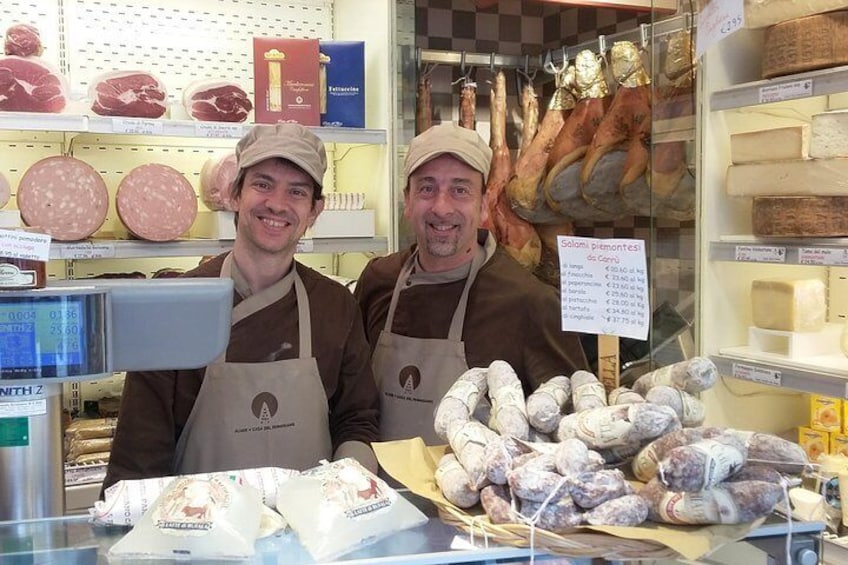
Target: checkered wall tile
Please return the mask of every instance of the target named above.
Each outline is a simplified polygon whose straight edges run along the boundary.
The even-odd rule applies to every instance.
[[[566,8],[533,1],[503,0],[488,8],[477,10],[474,0],[415,0],[415,46],[424,49],[535,56],[553,50],[593,42],[600,35],[610,35],[632,30],[651,21],[649,14],[610,9]],[[691,303],[695,287],[695,223],[637,217],[632,217],[612,222],[576,225],[576,235],[604,238],[636,238],[645,240],[648,251],[653,305],[667,301],[674,306]],[[455,83],[463,77],[457,66],[438,65],[431,73],[434,122],[458,121],[460,85]],[[488,67],[470,69],[470,76],[477,84],[477,131],[485,140],[489,137],[489,96],[491,73]],[[521,119],[516,72],[506,69],[508,100],[507,138],[510,147],[515,150],[520,142]],[[542,115],[552,86],[551,76],[540,70],[535,77]]]

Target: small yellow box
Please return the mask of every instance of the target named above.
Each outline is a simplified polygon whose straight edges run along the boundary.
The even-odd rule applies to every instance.
[[[832,431],[830,439],[830,454],[837,455],[842,455],[848,457],[848,435]]]
[[[848,401],[843,400],[842,405],[842,433],[848,435]]]
[[[841,399],[817,395],[811,395],[810,400],[811,404],[810,419],[810,425],[813,429],[830,432],[842,432],[842,416],[843,404]]]
[[[808,459],[812,462],[816,462],[821,455],[830,453],[829,445],[830,441],[830,437],[828,432],[817,430],[807,427],[799,427],[799,444],[807,455]]]

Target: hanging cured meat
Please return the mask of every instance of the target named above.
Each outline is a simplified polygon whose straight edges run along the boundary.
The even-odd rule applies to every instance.
[[[518,160],[526,152],[537,132],[539,121],[539,107],[538,98],[534,87],[531,80],[524,81],[521,91],[520,100],[522,111],[522,133],[520,145],[518,152]]]
[[[584,198],[594,206],[618,218],[629,212],[620,196],[619,189],[634,182],[646,182],[643,175],[648,167],[651,124],[650,78],[643,65],[638,50],[631,41],[614,42],[611,52],[611,63],[614,76],[619,85],[610,108],[598,128],[584,158],[580,178]]]
[[[569,220],[560,224],[538,224],[534,226],[540,240],[542,249],[539,263],[534,272],[537,278],[548,284],[560,288],[560,271],[559,254],[557,240],[557,236],[562,235],[574,235],[573,225]]]
[[[416,110],[416,135],[424,132],[432,126],[431,82],[429,72],[425,72],[419,73],[417,89]]]
[[[527,150],[519,158],[515,167],[515,171],[506,188],[506,192],[510,205],[519,216],[532,223],[558,223],[562,221],[548,206],[545,201],[542,181],[544,177],[547,160],[555,140],[568,116],[574,107],[575,101],[571,92],[574,82],[574,67],[571,66],[556,75],[556,89],[537,133]]]
[[[583,197],[579,179],[579,173],[582,166],[582,158],[585,154],[610,103],[610,95],[607,83],[603,75],[602,58],[591,51],[585,50],[578,53],[575,59],[575,78],[578,98],[575,108],[566,121],[556,141],[548,160],[548,173],[545,180],[544,189],[546,200],[551,209],[563,216],[579,220],[598,221],[612,219],[609,215],[588,203]]]
[[[475,129],[476,107],[476,98],[477,86],[476,82],[472,81],[466,76],[463,81],[460,98],[460,107],[459,126],[469,129]]]
[[[539,238],[532,225],[518,217],[510,207],[505,194],[505,188],[512,174],[512,162],[506,139],[506,77],[500,70],[495,76],[490,94],[491,116],[491,133],[490,144],[493,154],[486,190],[486,197],[489,208],[490,222],[497,241],[525,268],[533,270],[539,262],[541,250]]]

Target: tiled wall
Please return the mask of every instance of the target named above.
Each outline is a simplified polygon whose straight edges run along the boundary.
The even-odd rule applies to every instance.
[[[415,0],[415,47],[427,49],[534,56],[552,49],[575,46],[596,40],[599,34],[608,35],[633,30],[643,23],[650,23],[650,15],[613,9],[568,8],[532,1],[502,0],[495,5],[478,11],[473,0]],[[690,304],[695,289],[695,223],[640,217],[630,217],[614,222],[576,225],[577,235],[605,238],[637,238],[646,240],[652,279],[653,303],[655,307],[667,301],[673,306]],[[457,66],[438,65],[431,73],[434,122],[458,119],[460,85],[452,84],[463,76]],[[489,82],[492,74],[487,66],[470,70],[477,83],[477,130],[486,140],[489,136]],[[520,111],[514,70],[507,70],[508,108],[507,134],[510,147],[516,149],[520,141]],[[539,70],[535,84],[551,83],[551,77]],[[537,88],[543,95],[539,102],[543,113],[549,88]],[[415,117],[405,113],[404,120],[410,122]],[[691,307],[684,313],[691,317]]]

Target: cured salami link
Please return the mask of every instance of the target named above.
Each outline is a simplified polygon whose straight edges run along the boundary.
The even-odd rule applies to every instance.
[[[558,500],[550,502],[543,507],[541,502],[526,500],[521,500],[521,512],[525,519],[529,521],[536,517],[535,526],[556,533],[563,533],[580,525],[582,521],[582,515],[569,496],[564,496]]]
[[[510,494],[507,487],[500,485],[490,485],[483,488],[480,494],[480,500],[483,507],[491,522],[495,524],[512,523],[517,521],[512,506]]]
[[[166,165],[156,164],[147,164],[135,168],[126,175],[119,185],[116,196],[116,208],[121,221],[132,234],[141,239],[152,241],[168,241],[175,240],[188,231],[196,217],[198,208],[197,197],[191,185],[180,172]]]
[[[660,478],[670,490],[684,492],[693,492],[710,488],[721,482],[739,470],[746,461],[747,451],[743,442],[728,433],[713,438],[700,440],[689,445],[677,447],[671,450],[659,464]]]
[[[469,476],[454,454],[446,454],[439,461],[434,478],[446,499],[461,508],[467,508],[476,504],[480,499],[479,491],[472,485]]]
[[[20,182],[16,197],[22,219],[29,226],[38,227],[55,239],[61,241],[74,241],[84,239],[95,233],[104,223],[108,209],[108,193],[106,185],[99,173],[86,163],[73,157],[55,156],[37,161],[25,173]]]
[[[570,396],[571,386],[571,380],[564,376],[556,376],[543,383],[527,398],[526,405],[529,423],[536,429],[544,433],[550,433],[555,432],[562,416],[563,410]]]

